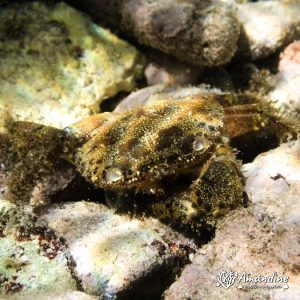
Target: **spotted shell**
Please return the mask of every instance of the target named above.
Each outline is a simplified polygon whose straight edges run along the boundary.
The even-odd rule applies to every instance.
[[[100,129],[95,130],[86,143],[76,153],[75,160],[80,172],[95,185],[102,188],[116,190],[124,190],[134,188],[138,191],[148,191],[157,189],[161,179],[179,173],[189,172],[210,158],[218,145],[227,142],[223,137],[222,127],[223,107],[216,102],[198,95],[181,101],[156,101],[116,115],[109,121],[106,115],[106,122],[100,121]],[[87,124],[92,123],[87,120]]]

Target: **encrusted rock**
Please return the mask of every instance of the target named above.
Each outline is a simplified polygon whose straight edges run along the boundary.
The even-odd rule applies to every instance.
[[[300,146],[299,141],[282,145],[278,148],[260,156],[252,163],[244,166],[244,173],[247,179],[246,184],[246,190],[252,203],[249,207],[238,210],[219,223],[214,240],[198,251],[194,258],[192,263],[185,268],[180,278],[170,288],[165,294],[165,299],[222,299],[255,298],[262,299],[266,298],[275,299],[296,299],[300,291],[299,286],[300,278],[299,274],[300,268],[299,252],[300,222],[299,208],[300,204],[300,166],[299,162]],[[239,281],[244,271],[247,276],[271,276],[276,272],[276,276],[284,277],[288,276],[288,282],[277,281],[272,283],[258,282],[259,283]],[[222,270],[238,272],[238,276],[232,286],[227,289],[217,285],[217,274]],[[270,287],[268,288],[245,288],[253,285]],[[282,288],[269,288],[274,285]],[[243,288],[238,288],[239,284]]]
[[[114,111],[117,112],[124,112],[129,110],[135,107],[146,104],[147,103],[149,98],[154,95],[163,91],[167,88],[166,85],[162,84],[156,84],[133,92],[123,99],[120,102],[116,107]]]
[[[192,86],[183,87],[179,86],[170,86],[163,84],[155,84],[157,85],[150,86],[133,92],[128,96],[123,99],[115,108],[114,112],[124,112],[134,108],[140,106],[144,105],[153,101],[167,99],[174,99],[178,100],[185,97],[203,93],[221,93],[220,89],[210,88],[208,85]]]
[[[152,219],[139,220],[117,215],[103,205],[82,201],[74,203],[70,202],[62,205],[54,205],[47,209],[40,217],[40,222],[45,223],[59,235],[64,238],[76,265],[75,270],[76,275],[81,281],[84,290],[89,293],[97,295],[102,299],[114,299],[118,297],[136,298],[143,297],[153,298],[159,296],[179,270],[178,266],[188,259],[189,253],[193,252],[193,244],[167,227]]]
[[[239,35],[240,25],[236,17],[235,8],[220,1],[201,1],[195,0],[191,1],[165,0],[126,0],[122,1],[116,0],[108,0],[104,1],[92,0],[85,1],[73,0],[68,1],[76,4],[81,8],[86,11],[97,21],[109,24],[125,34],[136,39],[141,43],[150,46],[163,52],[171,55],[180,61],[200,66],[212,66],[225,64],[231,60],[237,48],[237,42]]]
[[[165,294],[165,299],[196,299],[194,300],[206,299],[296,299],[299,294],[299,275],[298,271],[294,272],[283,263],[280,257],[287,250],[289,243],[292,239],[296,239],[299,233],[299,226],[297,232],[291,228],[287,231],[274,234],[272,221],[267,217],[263,220],[259,220],[252,214],[251,209],[240,209],[220,223],[215,237],[213,241],[198,251],[191,264],[186,267],[177,281],[171,285],[170,289]],[[239,273],[233,285],[226,289],[222,286],[218,286],[217,274],[224,270],[229,274],[230,271]],[[244,282],[243,275],[245,271],[245,276],[250,277],[264,276],[270,277],[276,272],[275,276],[283,278],[288,276],[288,283],[280,282],[267,283],[261,282]],[[246,286],[268,286],[268,288],[246,288]],[[297,258],[297,254],[294,253],[294,262]],[[284,284],[288,285],[288,289],[283,288]],[[270,288],[276,285],[282,288]],[[299,243],[297,248],[293,248],[294,251],[299,248]]]
[[[26,296],[38,299],[40,293],[53,293],[57,292],[57,285],[58,281],[60,292],[73,291],[77,289],[77,284],[71,273],[69,266],[69,261],[65,253],[65,248],[63,244],[55,238],[52,233],[41,227],[36,227],[35,222],[24,210],[4,200],[0,200],[0,298],[2,299],[10,296],[14,299],[21,299]]]
[[[80,291],[67,291],[65,292],[58,292],[46,293],[42,293],[38,295],[38,299],[35,295],[34,299],[41,300],[54,300],[52,299],[59,300],[97,300],[98,298]],[[32,300],[33,295],[28,295],[30,296],[22,296],[21,300]],[[7,300],[13,300],[16,298],[7,298]]]
[[[63,253],[58,254],[54,259],[50,259],[44,254],[38,254],[41,249],[39,244],[40,240],[37,238],[27,241],[18,242],[8,237],[1,238],[0,257],[0,295],[19,294],[17,295],[30,294],[34,297],[38,297],[39,292],[56,292],[58,282],[60,290],[76,290],[76,282],[72,277],[67,265],[67,259]]]
[[[274,76],[275,82],[275,87],[270,91],[269,96],[272,100],[277,102],[276,105],[283,108],[283,109],[287,107],[292,110],[300,112],[300,40],[292,43],[282,52],[280,56],[279,67],[279,73]]]
[[[260,155],[251,163],[244,165],[243,172],[246,178],[246,191],[249,197],[249,200],[255,204],[254,211],[263,216],[267,214],[278,221],[286,220],[291,223],[296,222],[299,226],[300,222],[300,214],[299,210],[300,204],[300,163],[299,159],[300,151],[300,142],[297,141],[283,144],[279,147],[266,153]]]
[[[151,55],[150,53],[149,57],[150,63],[146,66],[145,71],[145,75],[148,85],[163,84],[170,85],[174,85],[195,84],[201,72],[201,68],[189,65],[172,60],[163,55],[154,53]]]
[[[237,55],[256,60],[264,58],[274,53],[279,49],[296,39],[300,37],[300,20],[299,16],[300,12],[300,4],[295,1],[294,3],[286,3],[282,1],[260,1],[253,3],[245,3],[238,5],[237,14],[239,20],[242,25]]]
[[[137,50],[108,31],[94,24],[84,15],[62,2],[56,5],[48,6],[40,2],[33,2],[21,4],[9,4],[1,8],[0,17],[0,65],[0,111],[7,104],[14,115],[19,115],[19,119],[24,119],[58,127],[64,127],[90,114],[99,110],[99,104],[103,99],[114,95],[120,91],[131,91],[134,87],[136,78],[142,75],[143,60]]]

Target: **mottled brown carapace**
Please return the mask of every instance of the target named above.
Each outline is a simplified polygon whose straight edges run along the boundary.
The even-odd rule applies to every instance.
[[[226,144],[222,134],[223,127],[221,106],[216,103],[202,99],[194,99],[187,101],[162,101],[134,109],[126,113],[121,114],[115,121],[103,128],[79,149],[76,155],[76,163],[79,167],[79,170],[97,186],[110,189],[130,189],[135,188],[139,191],[155,192],[162,178],[184,172],[188,172],[207,161],[215,152],[218,145]]]
[[[169,223],[198,230],[204,226],[214,225],[217,219],[243,203],[244,182],[240,170],[240,164],[235,158],[234,152],[229,145],[229,138],[268,126],[273,128],[279,133],[289,130],[289,125],[281,123],[279,117],[274,115],[258,100],[250,96],[230,94],[196,93],[176,97],[165,94],[159,95],[139,106],[133,107],[129,111],[97,114],[83,120],[65,129],[61,136],[64,140],[61,157],[73,162],[79,172],[96,187],[115,192],[118,196],[118,206],[122,206],[122,196],[134,198],[135,194],[152,195],[152,200],[145,201],[144,206],[147,211],[160,219]],[[52,128],[48,127],[49,133],[53,133]],[[23,138],[17,138],[18,144]],[[43,131],[43,139],[47,136]],[[35,135],[31,132],[31,139]],[[46,155],[50,162],[50,155]],[[40,133],[37,138],[41,139]]]
[[[96,123],[97,115],[73,125],[73,130],[78,133],[82,132],[88,140],[75,154],[75,163],[81,173],[96,186],[109,190],[116,191],[120,194],[129,192],[151,194],[156,195],[158,200],[146,205],[151,212],[160,219],[183,226],[198,227],[204,224],[213,224],[215,220],[243,203],[243,179],[240,172],[240,167],[228,143],[230,136],[234,136],[263,127],[267,125],[267,118],[258,109],[252,98],[248,100],[248,104],[233,105],[238,101],[238,96],[206,94],[197,94],[177,99],[164,95],[142,106],[136,107],[127,112],[116,114],[98,115],[100,127]],[[184,184],[177,178],[184,177]],[[93,134],[86,137],[88,131]]]

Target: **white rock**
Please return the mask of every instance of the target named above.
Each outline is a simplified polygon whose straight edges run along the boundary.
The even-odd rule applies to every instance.
[[[250,201],[256,204],[255,209],[262,212],[267,213],[278,219],[283,219],[298,220],[300,223],[300,162],[299,158],[300,154],[300,141],[295,141],[289,143],[283,144],[279,147],[266,153],[259,155],[253,162],[243,166],[243,172],[246,178],[246,190],[249,197]]]
[[[247,3],[237,5],[237,12],[238,18],[242,26],[239,49],[237,54],[249,57],[254,60],[265,58],[276,51],[276,50],[297,38],[300,34],[300,3],[285,3],[281,1],[261,1],[257,2]]]
[[[175,262],[179,263],[183,260],[188,258],[189,252],[180,250],[181,245],[189,245],[188,239],[170,238],[171,230],[157,221],[150,219],[140,220],[114,214],[113,211],[102,205],[83,201],[74,203],[70,202],[62,205],[54,205],[47,209],[40,217],[40,222],[45,223],[59,235],[65,239],[76,265],[75,269],[76,275],[81,281],[85,291],[108,299],[112,299],[125,294],[129,297],[138,293],[142,296],[154,297],[157,292],[152,286],[164,286],[164,281],[169,279],[162,276],[156,284],[151,275],[158,276],[162,272],[172,272]],[[172,245],[168,245],[168,239],[172,240]]]
[[[288,46],[283,52],[280,56],[279,69],[278,67],[279,72],[275,77],[277,83],[274,88],[268,95],[276,104],[280,108],[284,110],[287,106],[291,111],[300,111],[300,41],[295,41]]]

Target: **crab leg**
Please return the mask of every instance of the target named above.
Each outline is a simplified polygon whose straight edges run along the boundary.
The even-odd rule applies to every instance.
[[[267,127],[273,130],[279,138],[284,138],[287,134],[292,136],[297,135],[300,129],[298,124],[294,117],[286,113],[286,115],[282,115],[279,111],[269,105],[265,105],[261,103],[252,104],[248,104],[236,105],[229,107],[224,107],[224,119],[223,117],[224,127],[226,132],[231,138],[245,134],[252,131],[256,131]]]
[[[172,194],[162,200],[150,204],[149,211],[161,220],[177,227],[184,226],[188,226],[191,230],[196,231],[201,230],[201,226],[214,226],[217,218],[226,214],[233,209],[242,205],[244,201],[243,194],[243,187],[244,183],[240,171],[239,163],[235,160],[231,150],[226,146],[220,146],[217,150],[215,155],[210,158],[204,166],[200,168],[198,178],[185,190],[181,192]]]
[[[104,129],[120,116],[120,113],[115,113],[105,112],[103,113],[99,113],[83,119],[78,122],[73,124],[65,129],[66,131],[70,130],[73,135],[74,133],[77,137],[88,138],[89,138],[97,134],[99,131]]]
[[[223,118],[225,130],[230,137],[235,137],[249,132],[258,130],[263,128],[269,123],[270,119],[264,114],[262,112],[257,104],[245,104],[241,105],[237,105],[229,107],[224,107],[224,120]]]

